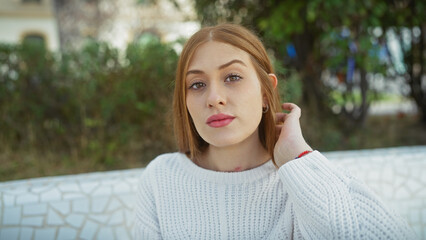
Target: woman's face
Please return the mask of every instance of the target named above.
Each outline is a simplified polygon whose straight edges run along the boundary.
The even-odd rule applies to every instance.
[[[244,51],[231,45],[219,42],[210,41],[201,45],[196,51],[189,65],[186,77],[186,102],[188,110],[192,118],[199,135],[209,144],[217,147],[224,147],[234,145],[240,143],[249,138],[258,138],[258,127],[262,117],[262,110],[263,100],[260,82],[248,54]]]

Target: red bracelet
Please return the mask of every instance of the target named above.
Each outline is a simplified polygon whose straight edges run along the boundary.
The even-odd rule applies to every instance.
[[[296,157],[296,159],[299,158],[303,157],[303,156],[308,154],[312,152],[313,151],[308,150],[306,151],[305,151],[300,154]]]

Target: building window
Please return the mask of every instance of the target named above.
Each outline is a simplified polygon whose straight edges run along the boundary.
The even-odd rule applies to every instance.
[[[45,45],[45,39],[43,35],[42,34],[32,33],[30,34],[26,34],[23,38],[23,43],[35,44],[40,45]]]
[[[40,4],[42,0],[21,0],[23,4],[24,3],[33,3]]]
[[[147,6],[153,5],[155,2],[154,0],[137,0],[136,2],[139,4]]]

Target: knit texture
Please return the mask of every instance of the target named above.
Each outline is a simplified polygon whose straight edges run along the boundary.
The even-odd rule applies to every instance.
[[[218,172],[200,168],[182,153],[173,153],[161,155],[151,162],[143,172],[139,184],[136,207],[135,239],[415,239],[415,235],[403,219],[387,209],[375,194],[345,171],[334,166],[317,150],[303,157],[289,162],[277,170],[271,161],[253,169],[241,172]]]

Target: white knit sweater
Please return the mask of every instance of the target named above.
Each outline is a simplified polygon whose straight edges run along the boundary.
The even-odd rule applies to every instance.
[[[144,171],[140,180],[136,208],[135,239],[399,239],[415,239],[414,233],[402,219],[387,209],[381,201],[363,184],[332,164],[320,153],[316,151],[301,158],[288,162],[277,170],[271,161],[253,169],[241,172],[218,172],[200,168],[183,154],[175,153],[161,155],[151,162]]]

